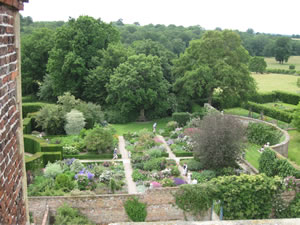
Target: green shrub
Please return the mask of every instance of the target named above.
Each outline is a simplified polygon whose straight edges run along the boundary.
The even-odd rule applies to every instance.
[[[147,179],[147,175],[140,173],[138,169],[135,169],[132,174],[132,177],[134,182],[139,181],[143,181]]]
[[[61,164],[56,163],[52,163],[50,161],[46,166],[44,173],[44,176],[48,178],[53,178],[53,179],[58,175],[62,173],[63,173],[63,171],[60,165]]]
[[[272,126],[261,123],[254,123],[250,122],[248,125],[247,130],[247,137],[249,142],[259,145],[263,145],[269,142],[271,146],[272,145],[278,144],[278,143],[280,140],[282,134],[279,130]]]
[[[193,156],[193,152],[174,152],[176,157],[192,157]]]
[[[57,209],[57,213],[55,217],[55,221],[54,225],[80,225],[84,224],[85,225],[93,225],[95,224],[91,222],[76,209],[71,208],[70,206],[65,203]]]
[[[103,124],[104,120],[104,114],[101,110],[101,106],[93,103],[90,103],[80,102],[80,104],[76,106],[76,109],[83,113],[83,115],[85,119],[86,124],[85,125],[86,129],[90,129],[94,127],[97,124]]]
[[[265,149],[263,153],[261,155],[259,159],[259,171],[260,173],[264,173],[268,176],[274,176],[275,174],[276,162],[277,160],[275,152],[269,149]]]
[[[62,156],[60,152],[43,152],[43,165],[46,166],[49,162],[53,163],[62,159]]]
[[[292,69],[288,70],[284,69],[270,69],[270,68],[266,70],[267,73],[271,73],[282,74],[295,74],[296,72],[296,70]]]
[[[288,214],[289,218],[300,218],[300,193],[297,193],[295,198],[293,199],[288,208],[289,213]]]
[[[37,152],[41,152],[40,143],[42,140],[37,138],[33,136],[28,135],[24,135],[24,151],[29,153],[34,154]]]
[[[257,113],[259,113],[263,112],[264,114],[265,115],[281,121],[289,123],[291,122],[293,118],[293,114],[291,113],[275,109],[268,106],[263,105],[252,102],[249,101],[244,107],[247,109]]]
[[[43,160],[43,153],[39,152],[37,153],[36,153],[32,156],[28,158],[27,157],[25,161],[26,171],[34,171],[40,169],[44,167]]]
[[[28,186],[28,196],[41,196],[43,192],[50,188],[50,189],[54,187],[54,181],[51,177],[50,179],[43,176],[37,176],[34,178],[34,182]]]
[[[89,159],[111,159],[113,158],[113,154],[111,153],[98,154],[94,153],[95,154],[91,153],[85,153],[87,154],[73,155],[64,155],[65,160],[67,158],[74,158],[82,160]],[[121,158],[121,154],[118,154],[118,158]]]
[[[84,140],[86,146],[88,151],[96,152],[101,153],[112,153],[114,145],[113,134],[111,130],[112,129],[107,128],[99,127],[101,126],[97,126],[89,132],[86,136]]]
[[[296,169],[285,159],[277,159],[276,164],[274,169],[276,170],[275,175],[277,175],[284,178],[290,176],[294,176],[296,171]]]
[[[169,131],[173,131],[178,127],[178,123],[175,121],[169,121],[166,126],[167,130]]]
[[[190,119],[190,114],[187,112],[176,112],[172,114],[172,120],[176,121],[179,125],[180,126],[182,127],[186,125],[186,124]]]
[[[164,158],[154,158],[149,160],[144,163],[144,170],[149,171],[157,170],[159,171],[165,169],[166,161]]]
[[[277,100],[276,97],[276,96],[275,92],[261,93],[258,92],[250,98],[251,100],[251,101],[262,104],[265,103],[273,102]]]
[[[290,65],[289,66],[290,71],[291,70],[295,70],[295,66],[296,65],[292,64]]]
[[[161,182],[162,186],[165,187],[171,187],[175,186],[174,180],[170,178],[164,178]]]
[[[162,153],[164,153],[159,149],[150,149],[148,152],[148,153],[151,158],[158,158],[162,157]]]
[[[109,184],[110,191],[113,193],[115,193],[116,189],[117,189],[117,185],[115,180],[114,179],[110,179]]]
[[[203,170],[204,168],[203,163],[193,159],[189,160],[188,160],[187,164],[188,168],[188,170],[192,171],[196,171]]]
[[[203,183],[207,181],[211,180],[211,179],[216,177],[216,172],[211,170],[205,170],[200,173],[198,172],[193,172],[192,175],[192,179],[196,179],[198,183]]]
[[[180,174],[180,172],[177,166],[172,166],[171,168],[171,172],[172,176],[179,176]]]
[[[238,175],[236,172],[235,168],[231,167],[224,167],[226,168],[221,168],[217,170],[216,169],[217,176],[227,176]]]
[[[81,160],[75,159],[71,165],[70,168],[70,170],[76,174],[84,168],[84,165],[79,161]]]
[[[134,222],[144,222],[147,216],[147,207],[145,203],[140,203],[136,197],[134,197],[129,199],[124,203],[124,207],[127,214],[130,219]]]
[[[75,184],[74,183],[70,178],[68,175],[64,174],[60,174],[56,176],[55,183],[55,189],[59,190],[60,189],[64,191],[64,192],[68,192],[74,189]]]

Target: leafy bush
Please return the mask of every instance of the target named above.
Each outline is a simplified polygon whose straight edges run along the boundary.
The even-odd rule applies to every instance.
[[[135,169],[132,174],[133,181],[135,182],[139,181],[143,181],[147,179],[147,175],[141,173],[141,171],[140,173],[138,169]]]
[[[180,174],[180,172],[177,166],[172,166],[171,168],[171,172],[172,176],[179,176]]]
[[[190,159],[192,160],[188,160],[187,164],[188,168],[188,170],[193,171],[198,171],[204,169],[204,167],[203,163],[194,159]]]
[[[54,178],[58,175],[62,173],[63,173],[63,171],[60,165],[61,164],[55,163],[51,163],[49,162],[46,167],[44,173],[45,177],[50,178]]]
[[[190,119],[190,114],[186,112],[176,112],[172,114],[172,120],[176,121],[179,125],[180,126],[185,126],[186,124]]]
[[[97,124],[104,124],[104,114],[101,110],[101,106],[93,103],[89,103],[81,102],[76,107],[76,109],[83,113],[85,120],[86,124],[85,125],[86,129],[90,129],[94,127]]]
[[[292,64],[290,65],[289,66],[290,71],[291,70],[295,70],[295,66],[296,65]]]
[[[252,123],[250,122],[247,128],[247,137],[249,142],[259,145],[263,145],[269,142],[271,146],[272,145],[276,144],[279,142],[281,135],[282,135],[280,131],[275,128],[275,127],[261,123]]]
[[[165,169],[166,160],[163,158],[152,158],[154,159],[150,159],[150,160],[145,162],[144,165],[144,170],[148,171],[157,170],[159,171]]]
[[[169,121],[166,126],[167,130],[169,131],[173,131],[178,127],[178,123],[175,121]]]
[[[113,134],[111,130],[112,129],[107,128],[99,127],[101,126],[96,126],[95,128],[90,131],[84,139],[86,147],[87,147],[88,151],[95,151],[99,153],[111,153],[113,150],[114,145],[113,147],[114,142],[113,138]]]
[[[202,173],[194,172],[192,174],[192,179],[196,179],[198,182],[199,183],[203,183],[207,181],[211,180],[211,179],[216,177],[216,172],[211,170],[205,170],[201,172]]]
[[[41,196],[43,192],[44,192],[48,189],[50,189],[54,187],[54,180],[52,178],[48,178],[43,176],[37,176],[34,178],[34,182],[28,186],[28,196]]]
[[[276,163],[277,160],[275,152],[269,149],[265,149],[263,153],[261,155],[259,159],[259,171],[260,173],[264,173],[268,176],[273,176],[275,175],[275,171]]]
[[[79,161],[81,160],[75,159],[71,165],[70,168],[71,171],[77,174],[78,173],[82,170],[84,169],[84,165]]]
[[[145,203],[140,203],[136,197],[134,197],[129,199],[124,203],[124,207],[127,214],[130,219],[134,222],[144,222],[147,216],[147,207]]]
[[[72,181],[68,175],[64,174],[60,174],[56,176],[55,183],[55,189],[60,189],[66,192],[73,190],[75,185],[73,181]]]
[[[58,96],[58,99],[57,103],[63,106],[64,111],[68,113],[69,112],[77,106],[80,102],[80,100],[75,98],[76,97],[70,94],[72,93],[68,92],[65,92],[62,96]]]
[[[296,171],[296,169],[285,159],[277,159],[276,164],[274,169],[276,170],[275,175],[277,175],[284,178],[290,176],[294,176]]]
[[[171,187],[175,186],[174,180],[169,178],[164,178],[161,182],[162,186],[165,187]]]
[[[297,72],[293,69],[288,70],[284,69],[271,69],[269,68],[265,70],[267,71],[265,72],[270,73],[285,74],[294,74]]]
[[[65,203],[57,209],[57,213],[55,217],[55,221],[54,225],[83,225],[81,224],[89,225],[93,225],[95,224],[91,222],[76,209],[71,208],[70,206]]]
[[[80,153],[80,152],[76,147],[72,146],[64,146],[63,149],[63,154],[66,155],[76,155]]]
[[[66,119],[65,130],[68,135],[75,135],[79,134],[82,129],[84,128],[85,124],[85,119],[82,112],[80,112],[76,110],[72,109],[69,113],[66,114]]]
[[[58,105],[45,105],[39,112],[36,116],[36,118],[37,126],[43,128],[41,129],[51,135],[64,134],[65,114],[65,113],[62,107]]]

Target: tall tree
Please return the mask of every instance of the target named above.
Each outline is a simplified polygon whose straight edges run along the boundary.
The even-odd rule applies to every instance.
[[[68,91],[77,97],[81,96],[84,90],[84,80],[88,73],[88,71],[94,69],[97,65],[99,54],[99,50],[106,49],[109,43],[119,41],[119,36],[117,31],[111,25],[87,16],[80,16],[77,20],[71,19],[63,26],[57,29],[55,36],[55,41],[53,49],[51,50],[47,68],[50,75],[53,81],[53,88],[54,96],[58,96],[67,91]]]
[[[212,98],[215,91],[218,90],[219,97],[226,101],[226,99],[231,99],[246,100],[249,95],[255,91],[255,83],[248,70],[248,63],[249,57],[248,53],[242,45],[239,36],[235,32],[228,30],[223,31],[207,31],[200,40],[195,40],[190,42],[190,45],[175,63],[173,71],[177,79],[174,85],[174,91],[186,97],[186,101],[201,99],[205,98],[210,104],[212,102]]]
[[[282,64],[284,61],[287,62],[291,54],[291,39],[288,37],[281,37],[277,39],[275,43],[275,57],[276,61],[277,61]]]
[[[155,56],[141,54],[130,56],[126,62],[119,65],[119,67],[115,69],[114,74],[110,77],[110,82],[107,86],[108,95],[107,102],[115,106],[123,115],[137,112],[140,112],[141,119],[144,115],[159,116],[165,115],[169,105],[167,101],[168,97],[169,83],[164,79],[159,58]]]
[[[255,57],[251,57],[249,64],[249,70],[253,72],[259,73],[263,74],[266,69],[267,65],[263,57],[253,56]]]
[[[23,94],[36,94],[38,90],[39,85],[43,80],[46,73],[46,67],[48,60],[49,56],[49,52],[53,46],[53,32],[46,28],[39,28],[34,30],[32,34],[22,36],[21,48],[22,60],[21,64],[22,68],[22,90]]]

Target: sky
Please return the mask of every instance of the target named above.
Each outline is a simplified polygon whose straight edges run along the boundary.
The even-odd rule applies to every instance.
[[[207,30],[215,29],[217,27],[224,29],[236,29],[242,31],[252,28],[255,32],[283,34],[285,35],[300,34],[300,1],[298,0],[29,0],[29,3],[24,3],[24,11],[20,13],[24,16],[31,16],[34,21],[55,21],[60,20],[67,21],[69,17],[77,18],[81,15],[87,15],[96,18],[101,18],[101,20],[108,23],[122,18],[124,24],[131,24],[138,21],[141,25],[151,24],[163,24],[167,25],[172,24],[186,26],[199,25]]]

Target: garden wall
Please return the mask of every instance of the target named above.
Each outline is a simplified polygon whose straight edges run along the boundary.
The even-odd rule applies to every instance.
[[[238,119],[247,124],[250,122],[255,122],[264,123],[275,127],[282,132],[285,136],[285,140],[282,142],[276,145],[270,146],[271,148],[277,152],[285,157],[288,157],[288,144],[289,146],[290,137],[287,131],[286,131],[271,123],[268,123],[268,122],[256,119],[245,117],[234,115],[229,115],[231,116]]]
[[[129,220],[123,206],[123,204],[129,197],[136,196],[143,202],[147,203],[147,216],[146,221],[159,221],[182,220],[188,219],[189,220],[210,220],[210,211],[201,217],[195,218],[191,215],[184,215],[183,211],[174,206],[175,202],[173,195],[179,188],[163,188],[159,189],[148,190],[144,195],[130,195],[126,194],[118,195],[103,195],[89,196],[63,197],[29,197],[29,211],[33,213],[34,220],[36,225],[41,225],[48,204],[50,210],[50,214],[54,216],[56,209],[64,203],[69,203],[72,207],[77,208],[91,220],[99,224],[107,224],[117,222],[127,222]]]
[[[26,191],[26,182],[24,158],[22,123],[21,115],[22,111],[20,64],[20,17],[18,11],[23,9],[23,2],[27,2],[27,0],[0,0],[0,224],[8,225],[13,224],[23,225],[28,221],[28,217],[26,200],[27,196]]]

